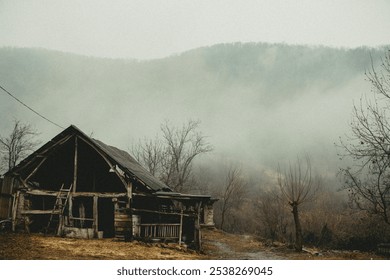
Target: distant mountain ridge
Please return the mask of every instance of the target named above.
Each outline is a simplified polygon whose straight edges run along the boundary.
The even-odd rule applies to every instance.
[[[190,86],[205,81],[215,84],[223,83],[227,86],[238,84],[244,84],[255,89],[261,84],[267,87],[272,85],[285,83],[292,87],[302,88],[310,83],[330,80],[339,82],[363,71],[370,65],[370,55],[375,59],[382,55],[386,47],[373,49],[365,47],[353,49],[338,49],[327,47],[316,47],[261,43],[236,43],[232,44],[222,44],[190,50],[181,54],[167,57],[162,59],[148,60],[113,59],[92,57],[43,49],[13,48],[0,48],[0,76],[2,80],[11,85],[21,85],[27,82],[39,87],[43,85],[57,88],[63,85],[72,86],[88,86],[91,82],[100,84],[112,81],[116,83],[126,83],[125,88],[131,89],[131,86],[144,86],[145,90],[159,88],[166,89],[180,85]],[[84,76],[90,77],[85,80]]]

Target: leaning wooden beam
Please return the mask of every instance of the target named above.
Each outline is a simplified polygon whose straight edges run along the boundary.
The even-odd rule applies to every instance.
[[[182,237],[183,221],[183,210],[181,210],[180,217],[180,221],[179,236],[179,246],[181,246],[182,241]]]
[[[19,176],[19,180],[22,184],[24,188],[28,189],[29,187],[26,181],[24,180],[20,177]],[[20,189],[21,189],[20,185],[19,188]]]
[[[40,151],[40,154],[36,156],[42,155],[49,151],[53,149],[54,147],[59,146],[67,142],[70,138],[74,136],[75,135],[69,135],[64,138],[54,143],[49,147],[48,147],[44,150]]]
[[[95,195],[93,198],[93,221],[94,237],[98,238],[98,197]]]
[[[100,151],[95,145],[84,139],[80,137],[84,142],[95,150],[106,162],[110,168],[112,170],[113,170],[120,180],[121,180],[125,187],[127,186],[127,183],[123,176],[119,173],[113,165],[112,163],[107,157],[105,153]],[[146,183],[132,174],[134,180],[136,180],[147,188],[151,190],[152,190]]]
[[[115,173],[121,181],[126,189],[127,186],[127,183],[124,179],[114,167],[109,159],[108,159],[104,153],[103,153],[92,144],[88,141],[82,138],[80,138],[83,142],[87,144],[91,147],[105,160],[108,165]]]
[[[36,154],[35,157],[41,157],[47,152],[57,146],[59,146],[63,144],[74,135],[70,135],[56,142],[51,145],[46,145],[49,146],[45,149],[40,151],[39,154]],[[33,158],[28,157],[20,163],[22,163],[24,164],[19,164],[21,167],[17,169],[16,173],[17,172],[21,172],[19,171],[25,169],[28,167],[33,164],[34,164],[34,162]],[[32,155],[34,155],[33,153]],[[23,162],[27,162],[25,163]]]
[[[45,161],[46,161],[47,157],[44,157],[42,160],[35,168],[26,178],[25,181],[27,182],[38,170]]]

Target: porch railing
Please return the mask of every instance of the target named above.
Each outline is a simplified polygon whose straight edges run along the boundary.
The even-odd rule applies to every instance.
[[[147,238],[170,238],[179,239],[181,230],[180,229],[180,224],[140,224],[139,227],[139,231],[140,237]]]

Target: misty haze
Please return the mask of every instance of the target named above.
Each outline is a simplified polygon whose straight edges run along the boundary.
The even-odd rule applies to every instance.
[[[159,131],[160,124],[166,120],[178,125],[190,119],[201,120],[201,130],[215,147],[214,153],[254,165],[259,164],[274,168],[278,162],[294,159],[297,154],[306,153],[312,155],[313,159],[322,158],[317,164],[333,173],[337,164],[334,144],[347,130],[353,103],[370,91],[370,86],[365,80],[364,73],[370,66],[370,54],[376,61],[383,53],[383,49],[335,49],[323,47],[292,46],[276,44],[236,44],[219,45],[197,49],[163,59],[143,61],[101,59],[38,49],[21,49],[5,48],[1,49],[0,73],[5,87],[39,112],[43,113],[64,127],[73,124],[101,139],[127,150],[132,142],[144,137],[154,137]],[[14,119],[31,119],[32,124],[42,133],[41,138],[46,139],[59,132],[58,128],[46,123],[11,99],[2,96],[1,112],[13,112],[3,115],[1,131],[9,130]]]
[[[311,203],[302,204],[303,243],[324,248],[374,250],[379,242],[389,241],[388,226],[357,210],[352,211],[339,171],[352,163],[348,159],[340,161],[340,139],[349,133],[353,107],[362,97],[371,95],[371,85],[364,74],[374,66],[378,67],[388,47],[335,48],[318,46],[259,43],[229,43],[198,48],[160,59],[140,60],[99,58],[43,49],[25,48],[0,48],[0,69],[1,85],[31,107],[64,128],[74,124],[91,137],[131,153],[136,145],[147,139],[163,139],[161,124],[168,123],[176,128],[192,121],[200,123],[196,128],[212,148],[194,160],[190,186],[185,186],[184,192],[195,194],[210,194],[219,199],[214,206],[214,216],[216,227],[230,233],[257,235],[266,243],[289,244],[295,240],[294,222],[288,205],[279,205],[272,195],[279,190],[277,174],[300,159],[310,158],[310,172],[321,179],[321,188]],[[0,94],[0,135],[4,137],[10,133],[16,120],[30,124],[40,134],[36,137],[43,145],[62,130],[39,117],[5,94]],[[240,186],[235,199],[226,196],[229,178]],[[366,228],[375,226],[378,231],[374,234]],[[7,170],[6,163],[2,164],[3,173]],[[357,220],[348,221],[349,214]],[[267,210],[274,211],[272,215]]]

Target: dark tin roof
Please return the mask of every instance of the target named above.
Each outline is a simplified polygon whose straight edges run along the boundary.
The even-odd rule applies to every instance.
[[[133,175],[139,179],[143,182],[149,187],[155,191],[163,190],[170,191],[171,189],[165,184],[159,180],[143,167],[128,153],[115,147],[107,145],[100,141],[95,139],[91,139],[95,144],[99,148],[119,166],[123,171],[129,175]]]
[[[115,147],[107,145],[99,140],[93,139],[88,136],[75,126],[71,125],[48,142],[21,162],[11,170],[5,174],[16,173],[29,163],[37,159],[36,158],[46,154],[54,147],[55,148],[56,144],[63,139],[69,136],[77,135],[87,141],[107,157],[112,165],[116,165],[131,178],[134,177],[146,185],[153,191],[164,191],[171,192],[172,190],[165,184],[155,177],[143,167],[128,153]]]

